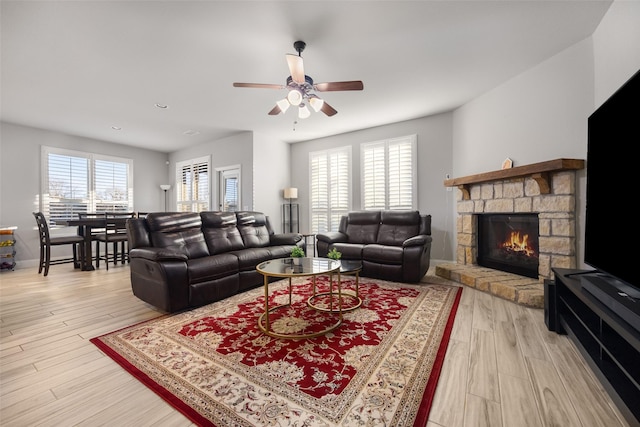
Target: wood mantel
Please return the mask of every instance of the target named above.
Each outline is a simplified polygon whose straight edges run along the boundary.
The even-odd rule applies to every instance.
[[[583,169],[585,165],[585,161],[581,159],[561,159],[553,160],[521,166],[450,179],[444,181],[444,185],[448,187],[458,187],[462,193],[463,199],[467,200],[470,199],[469,186],[473,184],[495,181],[529,177],[533,179],[538,183],[541,194],[548,194],[550,190],[549,173],[567,170],[578,170]]]

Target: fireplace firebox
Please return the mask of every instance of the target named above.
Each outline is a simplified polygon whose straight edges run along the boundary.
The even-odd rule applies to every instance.
[[[538,214],[533,213],[519,214],[505,214],[490,213],[478,215],[478,247],[477,263],[482,266],[533,278],[538,278],[539,256],[539,221]]]

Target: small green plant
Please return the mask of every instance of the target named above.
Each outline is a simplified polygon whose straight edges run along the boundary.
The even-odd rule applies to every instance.
[[[331,251],[328,252],[327,257],[334,260],[338,260],[340,259],[342,254],[334,248],[332,248]]]
[[[303,249],[297,246],[296,246],[292,249],[291,253],[291,257],[297,258],[304,257],[305,257],[305,253]]]

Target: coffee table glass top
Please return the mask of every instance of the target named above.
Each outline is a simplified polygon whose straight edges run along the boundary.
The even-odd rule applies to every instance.
[[[341,262],[325,258],[302,257],[297,259],[291,258],[283,258],[266,261],[260,264],[256,267],[257,271],[270,276],[275,276],[290,277],[298,275],[303,276],[317,275],[336,271],[341,268]]]
[[[350,260],[342,260],[340,261],[341,265],[340,272],[349,274],[350,273],[354,273],[358,272],[362,270],[362,264],[360,261]]]

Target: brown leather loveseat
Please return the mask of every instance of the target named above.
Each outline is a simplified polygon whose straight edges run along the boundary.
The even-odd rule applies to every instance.
[[[355,211],[341,217],[338,231],[317,234],[317,250],[320,257],[326,257],[328,252],[333,248],[342,253],[341,260],[358,260],[362,262],[362,276],[409,283],[419,282],[426,273],[430,265],[431,233],[431,215],[420,215],[419,211],[375,210],[377,211]]]
[[[130,248],[130,271],[133,294],[142,300],[167,312],[173,312],[214,302],[263,284],[263,276],[256,271],[256,266],[266,260],[289,257],[294,246],[304,246],[304,241],[299,233],[274,234],[268,217],[262,213],[246,211],[234,212],[207,211],[198,213],[149,213],[146,218],[132,219],[126,222]]]

